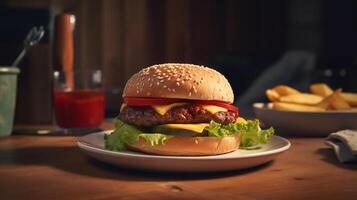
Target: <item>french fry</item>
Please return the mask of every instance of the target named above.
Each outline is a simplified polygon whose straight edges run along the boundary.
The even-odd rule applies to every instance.
[[[334,95],[336,95],[333,102],[332,101],[331,107],[332,109],[339,110],[344,110],[351,109],[351,107],[341,95],[341,92],[338,93]]]
[[[337,96],[340,98],[337,98],[332,102],[331,107],[332,109],[339,110],[346,110],[351,109],[351,107],[341,96]]]
[[[326,97],[332,94],[333,92],[333,90],[327,85],[323,83],[316,83],[318,84],[314,84],[310,85],[310,89],[311,93],[324,97]]]
[[[340,110],[357,111],[357,93],[342,92],[342,88],[334,91],[325,83],[317,83],[310,85],[310,93],[302,93],[295,89],[285,85],[279,85],[271,89],[266,90],[266,95],[271,102],[272,108],[278,110],[301,111],[313,111],[336,110]]]
[[[294,94],[298,94],[301,93],[297,90],[288,86],[284,85],[279,85],[275,87],[272,90],[276,91],[280,96],[285,96]]]
[[[318,107],[322,108],[326,110],[330,108],[334,98],[334,93],[326,97],[320,102],[317,104],[315,105]]]
[[[269,89],[267,90],[266,91],[266,95],[269,100],[273,102],[278,101],[280,97],[280,96],[275,90]]]
[[[273,102],[273,109],[287,111],[325,111],[325,109],[320,107],[314,106],[303,105],[299,104],[287,103],[277,102]]]
[[[322,97],[317,95],[305,93],[300,93],[298,94],[294,94],[286,96],[284,96],[280,97],[279,101],[287,103],[291,103],[309,105],[315,105],[321,102],[323,99]]]
[[[353,106],[357,106],[357,93],[350,93],[344,92],[340,94],[342,95],[341,96],[346,100],[349,105]]]
[[[324,98],[321,102],[317,104],[318,107],[326,109],[341,110],[350,109],[351,107],[345,100],[341,95],[342,89],[338,89],[330,95]]]

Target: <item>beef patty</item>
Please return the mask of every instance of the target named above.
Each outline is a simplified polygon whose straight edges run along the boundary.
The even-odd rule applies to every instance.
[[[218,123],[225,124],[235,122],[238,117],[238,113],[232,112],[231,111],[225,112],[221,111],[214,114],[212,114],[199,105],[187,105],[173,108],[168,111],[163,115],[161,115],[155,111],[152,107],[148,106],[126,106],[119,115],[119,119],[129,124],[140,126],[152,126],[156,125],[174,123],[178,124],[180,123],[184,124],[199,123],[207,123],[213,120]]]

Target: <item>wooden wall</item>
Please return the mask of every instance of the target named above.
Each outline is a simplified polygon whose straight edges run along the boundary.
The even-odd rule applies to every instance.
[[[210,65],[217,56],[223,55],[272,56],[281,54],[285,47],[285,4],[283,0],[274,1],[254,0],[247,1],[241,0],[208,0],[204,1],[174,0],[69,0],[7,0],[9,7],[42,7],[49,8],[53,13],[64,12],[69,12],[76,15],[77,21],[75,32],[75,68],[83,68],[102,69],[104,73],[104,86],[107,92],[107,109],[112,110],[117,110],[121,100],[121,91],[127,79],[134,73],[143,67],[157,63],[172,62],[183,62]]]
[[[213,59],[218,55],[231,54],[252,55],[250,56],[263,55],[268,56],[281,54],[285,48],[284,5],[283,1],[276,1],[268,3],[258,0],[248,1],[220,0],[200,1],[178,0],[165,1],[161,0],[106,0],[102,1],[87,1],[73,5],[66,5],[63,10],[74,12],[78,17],[77,42],[77,56],[78,66],[95,68],[99,67],[103,68],[105,79],[105,87],[110,91],[108,95],[108,108],[117,108],[120,97],[114,97],[119,94],[127,79],[134,73],[143,67],[157,63],[172,62],[184,62],[202,64],[211,64]]]

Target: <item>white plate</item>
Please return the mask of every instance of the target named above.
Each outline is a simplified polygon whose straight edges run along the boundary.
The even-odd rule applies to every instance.
[[[280,153],[286,150],[290,147],[290,142],[282,137],[276,136],[272,136],[267,144],[260,145],[262,148],[255,150],[238,150],[234,152],[226,154],[214,156],[192,156],[188,157],[174,156],[165,156],[151,155],[128,151],[119,152],[109,151],[104,149],[104,135],[110,133],[110,131],[94,133],[79,138],[77,144],[82,150],[90,156],[102,161],[116,165],[130,168],[167,171],[184,172],[201,172],[222,171],[242,169],[256,166],[273,160]]]
[[[265,124],[263,125],[272,126],[276,129],[279,134],[285,135],[308,136],[326,136],[333,132],[345,129],[357,129],[357,111],[330,111],[310,112],[306,111],[302,112],[294,111],[283,111],[275,110],[271,108],[271,103],[266,104],[262,103],[254,103],[253,106],[257,118],[261,120]]]

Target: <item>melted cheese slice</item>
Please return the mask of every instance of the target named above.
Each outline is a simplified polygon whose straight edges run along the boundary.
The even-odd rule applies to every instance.
[[[162,127],[172,129],[178,129],[191,131],[197,133],[202,133],[205,127],[209,126],[209,123],[201,123],[197,124],[167,124],[159,125]]]
[[[215,113],[223,111],[223,112],[227,112],[227,109],[225,108],[213,105],[205,105],[202,107],[212,114],[216,114]]]
[[[120,108],[120,112],[122,112],[122,111],[127,105],[123,103]]]
[[[164,105],[153,105],[151,106],[155,111],[161,115],[163,115],[169,110],[175,107],[181,106],[186,104],[188,103],[172,103],[174,104]],[[120,108],[120,112],[122,112],[122,110],[128,105],[123,103]]]
[[[161,115],[163,115],[169,110],[175,107],[181,106],[187,104],[185,103],[172,103],[174,104],[164,105],[152,105],[152,108]]]
[[[186,105],[188,103],[172,103],[174,104],[164,105],[153,105],[151,106],[155,111],[161,115],[163,115],[169,110],[175,107]],[[212,114],[223,111],[223,112],[227,112],[227,109],[225,108],[213,105],[203,105],[203,108]],[[127,105],[126,104],[122,104],[120,109],[120,113]]]
[[[246,124],[247,122],[244,118],[240,117],[239,116],[236,120],[236,123],[242,123]]]

